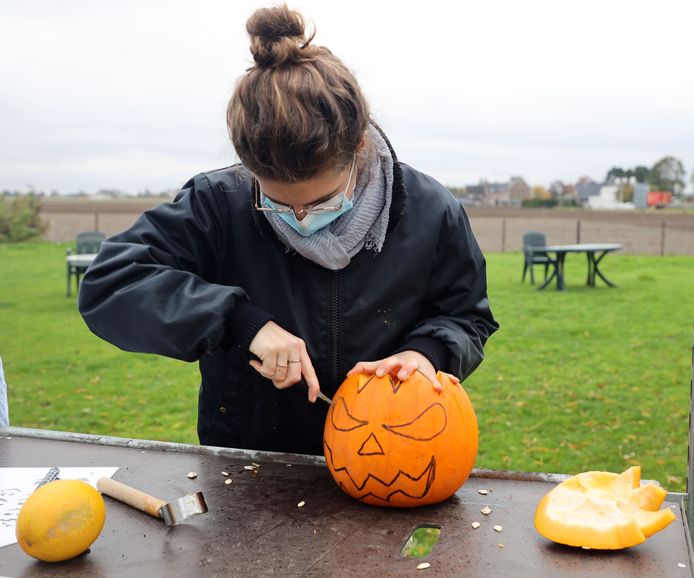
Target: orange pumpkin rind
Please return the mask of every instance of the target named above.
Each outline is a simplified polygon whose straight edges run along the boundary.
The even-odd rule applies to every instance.
[[[355,373],[346,379],[333,397],[333,402],[326,419],[324,434],[324,448],[327,465],[338,486],[353,498],[372,505],[410,507],[436,503],[450,497],[467,479],[473,466],[477,451],[478,437],[477,422],[471,402],[464,389],[445,374],[439,373],[436,377],[443,387],[443,392],[436,392],[427,378],[417,372],[407,380],[399,381],[387,375],[383,377]]]
[[[640,485],[640,468],[635,465],[621,474],[591,471],[579,474],[562,482],[543,497],[538,506],[535,517],[535,527],[541,535],[555,542],[572,546],[596,549],[622,549],[642,543],[650,536],[668,526],[676,517],[670,508],[659,510],[667,494],[664,489],[652,483]]]

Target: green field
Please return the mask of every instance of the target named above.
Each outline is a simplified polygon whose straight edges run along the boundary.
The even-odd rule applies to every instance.
[[[523,257],[518,253],[488,254],[490,302],[502,328],[488,343],[486,361],[464,385],[474,402],[480,424],[480,451],[476,466],[484,468],[570,473],[594,469],[621,471],[630,465],[641,464],[643,477],[659,480],[670,491],[685,491],[692,334],[694,318],[694,257],[648,257],[617,254],[607,256],[602,269],[619,287],[585,288],[585,257],[567,258],[567,292],[537,291],[520,281]],[[8,381],[11,425],[193,443],[197,441],[195,426],[199,377],[196,365],[148,355],[125,353],[91,335],[77,312],[74,298],[65,297],[65,245],[48,243],[0,244],[0,351]]]

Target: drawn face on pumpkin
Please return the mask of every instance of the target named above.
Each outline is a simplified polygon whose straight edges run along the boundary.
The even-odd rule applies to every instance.
[[[450,393],[437,394],[427,379],[417,374],[403,383],[389,377],[359,376],[355,379],[348,378],[335,396],[326,421],[324,443],[326,460],[335,480],[343,490],[358,500],[373,504],[405,506],[436,502],[443,498],[431,494],[437,485],[440,452],[455,444],[455,431],[449,432],[449,411]],[[475,420],[475,454],[477,429]]]

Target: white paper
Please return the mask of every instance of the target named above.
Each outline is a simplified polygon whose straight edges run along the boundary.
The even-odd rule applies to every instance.
[[[2,467],[0,471],[0,547],[16,543],[15,530],[16,520],[22,505],[49,471],[50,467]],[[111,478],[119,467],[59,467],[59,479],[73,479],[85,481],[96,488],[97,480],[103,477]]]

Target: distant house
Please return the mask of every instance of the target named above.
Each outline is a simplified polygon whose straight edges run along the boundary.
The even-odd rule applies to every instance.
[[[508,194],[512,205],[516,206],[520,206],[523,200],[526,200],[532,198],[532,189],[522,177],[517,176],[511,177],[511,181],[508,185]]]
[[[609,185],[605,184],[600,187],[599,195],[589,197],[586,202],[586,207],[593,209],[634,209],[635,207],[634,202],[621,202],[620,189],[619,185]]]
[[[467,185],[465,188],[465,193],[463,196],[463,204],[467,205],[471,205],[478,206],[483,204],[486,192],[483,182],[478,185]]]
[[[478,185],[466,185],[465,190],[468,198],[477,200],[481,204],[496,206],[520,206],[524,199],[528,199],[532,197],[532,192],[530,187],[522,177],[514,176],[507,182],[500,182],[492,183],[482,180]]]
[[[556,199],[560,202],[574,201],[577,197],[576,188],[574,184],[567,184],[560,180],[555,180],[550,184],[549,191],[552,199]]]
[[[576,196],[580,202],[585,203],[591,197],[596,197],[600,195],[602,184],[598,183],[587,177],[583,177],[575,184]]]

